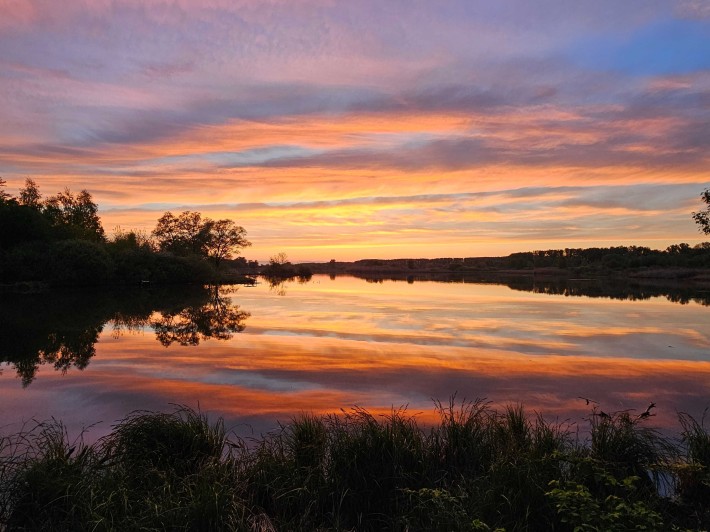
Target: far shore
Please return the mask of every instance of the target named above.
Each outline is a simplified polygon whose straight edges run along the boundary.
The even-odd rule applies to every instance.
[[[710,284],[710,268],[696,268],[669,266],[657,266],[629,268],[610,268],[597,265],[584,267],[566,268],[548,266],[525,268],[497,268],[489,266],[488,262],[501,260],[482,257],[461,259],[367,259],[350,262],[336,261],[322,263],[314,262],[299,263],[298,266],[306,268],[314,274],[341,275],[351,275],[361,277],[377,277],[399,279],[406,279],[410,277],[444,278],[459,277],[490,279],[512,277],[526,277],[555,278],[572,280],[593,279],[625,279],[639,281],[680,281],[703,285]]]

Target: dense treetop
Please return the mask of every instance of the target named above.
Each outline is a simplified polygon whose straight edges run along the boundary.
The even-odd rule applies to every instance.
[[[0,282],[8,283],[41,281],[61,285],[150,282],[203,282],[217,280],[223,276],[222,270],[218,270],[225,260],[232,258],[242,248],[250,245],[244,228],[227,219],[215,220],[204,218],[197,212],[184,212],[177,216],[167,211],[160,219],[151,236],[117,228],[112,238],[107,237],[98,214],[98,206],[88,191],[83,190],[76,194],[67,189],[45,199],[33,179],[27,179],[18,196],[14,197],[5,191],[5,181],[0,178]]]
[[[705,189],[701,195],[701,200],[705,203],[707,207],[703,210],[693,213],[693,217],[696,222],[699,226],[700,231],[704,233],[710,235],[710,189]]]
[[[152,234],[155,238],[157,247],[162,251],[171,252],[179,256],[198,255],[211,258],[218,267],[222,260],[230,258],[242,248],[252,245],[246,238],[246,230],[229,219],[213,220],[209,218],[203,218],[199,212],[185,211],[176,216],[171,212],[166,212],[158,221],[157,225]]]

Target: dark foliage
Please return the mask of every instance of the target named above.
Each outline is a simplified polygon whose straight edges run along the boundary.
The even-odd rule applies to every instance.
[[[186,211],[177,216],[167,211],[158,221],[157,225],[152,234],[156,238],[158,248],[162,251],[166,251],[181,256],[187,256],[194,255],[212,259],[216,267],[223,261],[230,258],[241,249],[252,244],[246,239],[246,230],[229,219],[215,220],[208,218],[203,218],[199,212]]]
[[[63,240],[53,245],[47,258],[50,264],[48,271],[47,280],[52,284],[57,286],[72,285],[76,286],[83,285],[98,285],[107,283],[113,276],[113,265],[110,257],[104,247],[94,242],[83,240]]]
[[[699,230],[706,235],[710,235],[710,189],[706,189],[700,194],[701,199],[706,205],[705,209],[697,212],[693,212],[692,215],[695,221],[699,226]]]
[[[159,224],[159,252],[155,251],[148,238],[135,232],[118,231],[112,241],[107,241],[98,214],[98,208],[87,191],[81,191],[77,196],[67,190],[43,200],[36,184],[29,178],[17,199],[3,192],[0,203],[0,280],[3,284],[41,281],[55,286],[154,283],[207,283],[230,277],[230,269],[217,270],[218,266],[240,248],[249,245],[245,230],[229,220],[202,219],[200,213],[184,213],[177,218],[166,212]]]
[[[315,273],[336,274],[350,274],[375,279],[389,278],[393,276],[404,278],[429,274],[443,275],[481,275],[494,273],[509,274],[527,272],[550,276],[562,276],[571,274],[582,277],[590,276],[641,275],[653,276],[664,270],[663,277],[684,278],[691,277],[697,273],[693,270],[710,269],[710,242],[704,242],[692,247],[688,243],[673,244],[663,251],[639,246],[622,246],[607,248],[567,248],[514,253],[505,257],[472,257],[424,259],[363,259],[350,263],[331,261],[327,263],[312,263],[305,265]]]
[[[25,387],[32,382],[40,366],[48,365],[63,373],[71,369],[85,369],[95,354],[95,344],[109,321],[116,335],[124,331],[142,329],[150,325],[154,327],[157,340],[167,345],[173,342],[190,345],[208,338],[227,339],[244,330],[249,313],[241,310],[224,291],[214,287],[189,286],[174,290],[164,287],[93,292],[73,290],[18,295],[7,305],[0,304],[0,363],[10,363]]]
[[[17,435],[0,439],[0,525],[12,529],[75,530],[408,530],[412,531],[555,530],[602,530],[606,531],[707,529],[710,523],[707,487],[708,430],[689,415],[681,414],[682,438],[677,444],[646,426],[650,416],[591,412],[588,440],[580,441],[568,428],[528,416],[520,405],[497,410],[482,401],[457,403],[452,400],[447,406],[439,405],[440,423],[424,428],[402,409],[380,417],[360,409],[331,416],[303,415],[249,445],[226,434],[222,421],[212,424],[202,415],[182,406],[172,413],[135,412],[116,425],[112,433],[92,446],[70,441],[62,425],[53,420]]]
[[[312,278],[313,272],[306,266],[302,265],[294,266],[288,259],[285,253],[278,253],[270,258],[269,263],[261,269],[261,274],[267,281],[273,290],[274,289],[279,293],[285,293],[284,285],[286,281],[297,279],[301,282],[307,282]]]

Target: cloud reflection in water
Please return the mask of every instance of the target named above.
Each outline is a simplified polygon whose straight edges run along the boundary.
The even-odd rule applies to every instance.
[[[550,417],[581,419],[590,410],[578,396],[592,397],[609,410],[644,409],[651,400],[658,404],[657,425],[674,425],[676,409],[699,415],[710,402],[710,360],[706,325],[710,308],[693,303],[681,306],[660,298],[638,301],[619,301],[513,291],[502,285],[386,282],[374,285],[358,279],[316,276],[311,283],[290,285],[286,297],[272,293],[263,285],[241,290],[231,296],[238,308],[252,315],[242,332],[220,341],[217,336],[203,338],[197,346],[178,342],[165,349],[151,333],[114,335],[107,327],[100,335],[92,361],[84,371],[61,374],[41,368],[37,380],[26,390],[10,385],[11,371],[1,375],[6,384],[0,390],[0,417],[7,421],[54,415],[77,427],[97,420],[114,421],[133,409],[166,409],[170,403],[186,403],[223,416],[232,424],[249,423],[258,433],[303,411],[333,412],[356,405],[378,411],[405,404],[424,419],[433,419],[432,398],[445,400],[454,393],[467,398],[485,397],[497,403],[520,402]]]

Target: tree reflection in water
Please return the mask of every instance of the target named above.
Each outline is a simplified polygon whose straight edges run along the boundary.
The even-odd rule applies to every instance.
[[[48,335],[43,346],[38,349],[35,356],[23,356],[15,360],[9,360],[15,367],[24,387],[28,386],[34,379],[39,366],[45,364],[52,364],[55,370],[65,373],[72,367],[82,370],[88,365],[90,360],[95,354],[95,345],[102,330],[103,326],[90,326],[86,329],[81,331],[71,331],[53,332]]]
[[[33,381],[40,366],[49,365],[64,373],[71,368],[84,369],[95,354],[95,346],[107,322],[113,322],[114,336],[129,332],[154,330],[157,340],[166,347],[175,344],[189,346],[208,339],[226,340],[245,329],[245,322],[250,315],[232,302],[231,291],[223,287],[181,287],[177,290],[169,287],[130,290],[91,292],[76,291],[18,295],[0,298],[0,363],[10,363],[25,387]],[[519,278],[500,278],[496,280],[458,277],[435,278],[439,281],[507,284],[511,289],[569,296],[638,300],[662,296],[675,303],[686,304],[692,301],[702,305],[710,305],[708,289],[680,283],[663,283],[659,281],[595,279],[591,280]],[[266,278],[271,290],[278,295],[286,295],[287,278]],[[409,282],[432,281],[432,278],[408,276],[400,278]],[[305,276],[297,282],[309,282]],[[368,281],[382,281],[382,276]]]
[[[287,279],[282,278],[264,277],[269,286],[269,291],[279,296],[285,296],[287,293]]]
[[[291,275],[287,276],[267,275],[262,275],[262,278],[266,281],[269,286],[269,291],[279,296],[285,296],[287,293],[287,286],[294,281],[301,285],[309,283],[312,278],[312,274],[304,274],[302,275]]]
[[[706,282],[697,284],[685,282],[681,279],[646,278],[642,277],[626,278],[597,278],[579,279],[563,277],[536,277],[532,275],[521,275],[483,272],[477,275],[471,274],[431,274],[409,275],[395,273],[374,275],[370,274],[353,274],[369,283],[382,283],[386,280],[395,281],[405,281],[410,284],[417,282],[436,282],[504,285],[513,290],[553,295],[562,295],[570,297],[586,297],[636,301],[646,300],[656,297],[664,297],[670,302],[684,305],[693,302],[705,306],[710,306],[710,291]]]
[[[71,368],[84,369],[96,353],[95,345],[107,322],[113,322],[113,334],[115,338],[126,332],[138,332],[152,326],[159,342],[167,347],[173,343],[184,345],[196,345],[202,340],[210,338],[225,340],[244,330],[249,313],[241,310],[227,295],[237,290],[213,286],[206,288],[140,290],[94,293],[70,292],[58,292],[17,296],[12,303],[0,304],[0,363],[7,363],[13,366],[24,387],[28,386],[35,378],[40,366],[49,365],[64,373]]]
[[[176,343],[183,346],[198,345],[200,341],[209,339],[228,340],[236,333],[242,332],[245,328],[244,322],[251,314],[240,310],[238,305],[234,305],[229,297],[220,293],[219,287],[213,285],[209,289],[209,299],[206,304],[198,306],[190,306],[180,310],[162,313],[160,319],[153,320],[149,323],[155,332],[157,340],[166,347]]]

